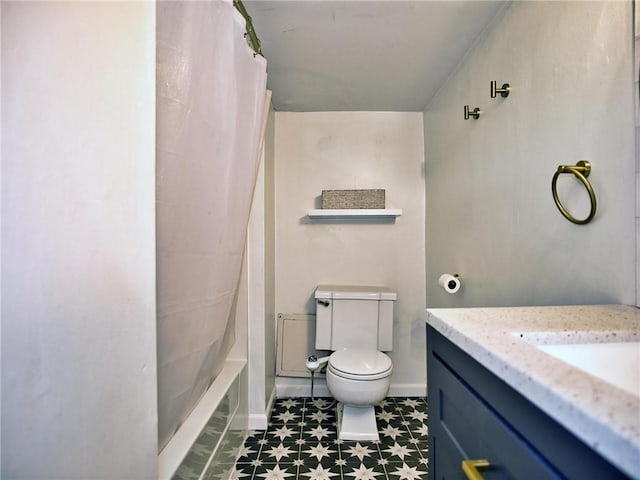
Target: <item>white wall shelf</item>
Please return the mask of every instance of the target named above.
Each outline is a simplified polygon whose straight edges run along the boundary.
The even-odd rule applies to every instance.
[[[338,218],[394,218],[402,215],[402,209],[311,209],[306,212],[309,218],[323,219]]]

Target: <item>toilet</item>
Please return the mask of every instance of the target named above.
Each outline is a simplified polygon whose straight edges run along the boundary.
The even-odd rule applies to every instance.
[[[392,351],[393,321],[393,309],[397,294],[385,287],[330,285],[319,285],[315,291],[316,307],[316,349],[333,351],[327,361],[326,380],[329,391],[338,402],[338,435],[341,440],[379,440],[375,416],[374,406],[385,398],[389,389],[393,367],[391,359],[384,352]]]

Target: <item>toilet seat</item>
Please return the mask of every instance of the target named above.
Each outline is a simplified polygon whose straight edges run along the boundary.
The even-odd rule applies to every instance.
[[[343,378],[364,381],[375,380],[387,377],[391,374],[393,366],[390,358],[385,354],[376,350],[363,348],[354,348],[352,349],[346,349],[334,352],[330,357],[328,363],[328,370],[334,374]]]

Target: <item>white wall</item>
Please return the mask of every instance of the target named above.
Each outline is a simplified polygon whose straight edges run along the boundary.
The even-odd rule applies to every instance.
[[[154,202],[155,4],[147,2],[102,3],[2,2],[2,138],[2,478],[155,479],[157,452]]]
[[[275,284],[275,189],[274,179],[275,159],[275,112],[271,111],[269,114],[264,142],[264,213],[265,219],[264,236],[265,278],[264,276],[265,295],[265,334],[264,341],[265,355],[265,397],[268,403],[275,393],[276,333]]]
[[[249,328],[248,333],[249,395],[250,429],[266,429],[272,398],[275,394],[275,352],[274,275],[273,188],[273,170],[274,114],[270,111],[265,133],[263,153],[255,188],[249,224],[246,255],[248,290],[248,316]]]
[[[360,112],[285,113],[277,111],[275,137],[276,286],[275,308],[277,313],[315,313],[314,290],[318,284],[356,284],[385,285],[396,290],[398,295],[395,311],[392,392],[423,393],[425,384],[424,301],[424,196],[422,115],[418,113]],[[386,190],[387,207],[403,209],[403,214],[395,223],[363,221],[310,221],[306,215],[308,209],[319,207],[318,202],[322,189],[356,189],[381,188]]]
[[[521,305],[593,303],[635,303],[635,177],[631,2],[513,2],[425,111],[426,187],[426,290],[428,307],[493,305]],[[591,181],[598,199],[598,213],[592,223],[582,226],[571,224],[558,212],[551,195],[551,179],[559,164],[574,164],[584,158],[592,163]],[[587,194],[578,182],[564,174],[557,184],[568,208],[578,216],[587,216]],[[443,272],[460,273],[464,286],[457,295],[449,295],[437,286],[437,278]],[[513,90],[508,98],[489,98],[490,81],[510,82]],[[462,119],[464,105],[479,106],[483,113],[478,121]]]
[[[247,244],[245,255],[245,266],[246,273],[240,282],[247,281],[248,319],[247,352],[249,380],[248,404],[250,417],[249,422],[249,429],[265,429],[267,425],[267,419],[265,389],[266,377],[265,372],[266,302],[265,275],[265,220],[264,197],[265,182],[264,178],[265,162],[264,152],[259,166],[248,225]]]

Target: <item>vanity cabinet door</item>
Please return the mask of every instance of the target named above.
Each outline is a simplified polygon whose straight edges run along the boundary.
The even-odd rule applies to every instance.
[[[559,474],[487,404],[462,380],[454,374],[440,358],[434,356],[429,359],[429,386],[434,385],[429,394],[430,419],[436,417],[435,427],[429,430],[434,440],[432,445],[434,458],[432,466],[433,478],[438,480],[466,478],[461,468],[461,461],[471,459],[487,459],[491,466],[480,471],[484,480],[528,479],[545,480],[562,478]]]
[[[591,479],[604,480],[629,480],[630,478],[619,470],[532,403],[435,330],[427,326],[427,363],[429,414],[428,422],[430,442],[430,480],[466,479],[461,469],[462,459],[487,459],[493,466],[480,472],[485,480],[498,479],[536,480],[558,478],[573,480]],[[634,480],[640,480],[640,476],[633,476]]]

